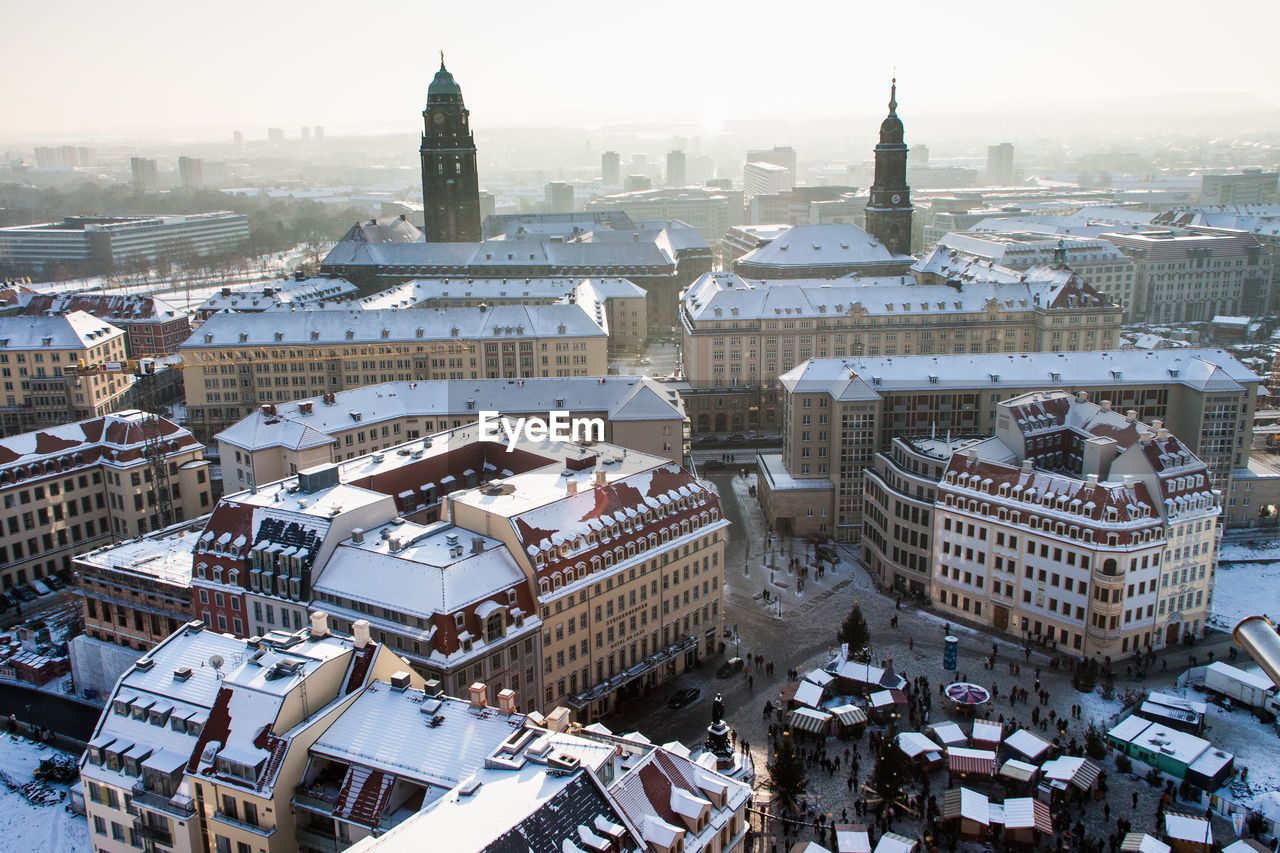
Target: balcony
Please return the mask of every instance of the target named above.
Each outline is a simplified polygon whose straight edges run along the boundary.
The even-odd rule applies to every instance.
[[[321,831],[319,825],[313,825],[305,828],[299,827],[296,831],[296,837],[299,848],[306,848],[324,853],[338,853],[343,850],[349,845],[339,843],[334,835]]]
[[[173,849],[174,845],[172,833],[167,827],[162,828],[151,824],[141,819],[135,819],[133,827],[138,838],[152,842],[157,845]]]
[[[194,804],[184,795],[175,795],[172,799],[163,795],[146,789],[141,781],[133,785],[131,797],[133,803],[142,807],[171,816],[183,821],[189,820],[195,813]]]
[[[220,822],[236,828],[248,831],[264,837],[269,837],[275,833],[276,827],[267,828],[255,824],[246,822],[220,811],[213,813],[213,819]]]

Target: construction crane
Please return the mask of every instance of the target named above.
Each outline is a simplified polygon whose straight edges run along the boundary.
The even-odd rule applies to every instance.
[[[79,361],[75,369],[78,376],[91,376],[103,374],[128,374],[134,377],[135,399],[144,416],[141,425],[143,436],[143,452],[150,471],[161,529],[166,528],[173,523],[172,496],[166,445],[160,429],[160,416],[156,414],[156,361],[152,357],[135,360],[95,363]]]

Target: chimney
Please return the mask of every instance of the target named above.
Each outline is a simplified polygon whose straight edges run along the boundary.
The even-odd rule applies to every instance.
[[[1078,391],[1076,397],[1079,402],[1087,402],[1088,398],[1088,395],[1086,391]]]
[[[473,536],[471,554],[480,554],[484,549],[484,539],[478,536],[474,538]]]
[[[468,689],[469,697],[470,706],[478,709],[486,707],[487,701],[487,687],[484,682],[476,681],[471,684]]]
[[[1086,482],[1088,486],[1092,487],[1096,487],[1099,482],[1099,478],[1098,474],[1094,473],[1090,473],[1086,475]]]
[[[351,533],[351,537],[354,544],[362,544],[364,540],[364,530],[361,528],[354,528]]]
[[[1151,422],[1151,426],[1158,432],[1163,429],[1164,423],[1162,419],[1155,419]]]
[[[323,611],[314,611],[310,616],[311,635],[312,639],[320,639],[329,636],[328,614]]]
[[[390,678],[390,685],[392,689],[401,692],[408,688],[411,682],[411,674],[407,671],[401,670],[392,674]]]
[[[1170,431],[1162,427],[1157,429],[1156,436],[1157,439],[1165,439],[1169,438],[1171,434]]]
[[[607,472],[604,470],[599,468],[594,471],[593,480],[594,484],[598,486],[603,486],[607,485]]]
[[[1021,469],[1024,472],[1029,472],[1033,470],[1032,461],[1028,458],[1022,460]]]
[[[1103,400],[1099,401],[1099,406],[1105,411],[1110,411],[1112,407],[1112,403],[1108,398]]]
[[[501,712],[509,715],[517,713],[515,691],[510,688],[505,688],[499,692],[497,697],[498,703],[498,708]]]
[[[1138,415],[1137,411],[1133,409],[1130,409],[1125,411],[1125,416],[1128,421],[1132,422],[1136,420]]]
[[[1131,474],[1123,474],[1123,481],[1125,488],[1132,488],[1138,481],[1138,476]]]
[[[370,624],[368,620],[361,619],[354,622],[352,626],[354,644],[356,649],[362,649],[369,645],[371,640],[370,635]]]
[[[424,692],[427,697],[438,698],[443,695],[442,685],[439,679],[430,679],[425,682],[424,688]]]
[[[571,713],[568,708],[561,706],[557,706],[546,718],[545,722],[547,729],[562,733],[568,730],[570,722]]]
[[[570,479],[566,485],[568,495],[576,495],[578,491],[578,484],[576,480]]]

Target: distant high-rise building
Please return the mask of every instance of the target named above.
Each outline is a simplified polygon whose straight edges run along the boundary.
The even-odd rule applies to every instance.
[[[313,129],[313,137],[317,142],[323,140],[324,136],[324,127],[319,125],[315,125]]]
[[[632,192],[652,189],[652,181],[647,175],[641,174],[633,174],[627,176],[623,184],[625,192]]]
[[[1280,172],[1264,172],[1258,168],[1246,168],[1237,174],[1215,175],[1203,175],[1200,199],[1201,204],[1243,205],[1268,203],[1277,201],[1277,190],[1280,183]]]
[[[906,181],[908,148],[905,143],[903,123],[896,114],[896,77],[892,83],[889,111],[880,128],[880,141],[875,150],[875,171],[865,215],[866,230],[894,254],[905,255],[910,254],[913,206],[910,201],[910,189]]]
[[[283,129],[277,128],[268,128],[268,141],[272,143],[282,143],[284,140],[284,133]]]
[[[620,155],[614,151],[605,151],[602,155],[602,183],[606,186],[619,186],[621,182]]]
[[[923,144],[918,144],[910,148],[910,157],[915,167],[929,167],[930,150],[928,146]]]
[[[485,218],[495,215],[496,211],[496,198],[492,193],[482,190],[479,194],[479,198],[481,221],[483,222]]]
[[[242,131],[237,130],[233,132],[233,144],[237,147],[242,147],[244,142],[244,135]]]
[[[1003,143],[988,147],[986,182],[992,186],[1008,186],[1014,182],[1013,164],[1014,146],[1010,143]]]
[[[310,139],[311,130],[309,126],[303,125],[300,129],[300,136],[302,141],[305,142],[309,141]]]
[[[750,161],[745,164],[743,175],[743,189],[747,201],[758,195],[772,195],[790,190],[794,183],[793,172],[783,165],[767,161]]]
[[[68,168],[74,168],[80,165],[78,153],[78,149],[74,146],[62,146],[59,148],[61,159],[61,166]]]
[[[771,149],[753,150],[747,152],[746,162],[756,162],[771,163],[783,167],[791,172],[793,184],[797,179],[797,161],[796,154],[793,148],[789,146],[776,146]]]
[[[82,167],[94,166],[95,156],[95,150],[87,147],[77,147],[77,153],[79,162],[78,165]]]
[[[204,177],[203,160],[196,158],[181,156],[178,162],[181,187],[188,189],[200,189],[204,187]]]
[[[469,126],[469,112],[465,106],[459,85],[445,67],[442,55],[440,67],[429,87],[426,107],[423,111],[424,128],[420,148],[426,242],[430,243],[447,242],[480,242],[481,227],[476,151],[473,133]]]
[[[155,191],[159,186],[157,161],[150,158],[131,157],[130,163],[133,183],[137,191],[144,192]]]
[[[685,186],[687,182],[686,165],[686,156],[684,152],[679,150],[674,150],[667,153],[666,164],[666,185],[676,187]]]
[[[574,185],[564,182],[556,181],[547,183],[545,190],[545,201],[546,211],[551,213],[564,212],[574,212]]]
[[[57,148],[39,146],[35,148],[36,164],[38,168],[55,168],[61,165],[60,158],[60,153]]]

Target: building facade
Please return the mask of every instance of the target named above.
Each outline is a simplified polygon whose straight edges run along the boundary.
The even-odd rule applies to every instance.
[[[1222,492],[1212,489],[1205,465],[1158,422],[1151,425],[1056,390],[1029,394],[1000,403],[995,437],[975,443],[953,455],[940,482],[934,519],[935,559],[931,597],[938,610],[1085,656],[1118,658],[1181,643],[1186,637],[1198,637],[1209,616],[1217,556]]]
[[[440,67],[428,89],[427,105],[422,114],[424,125],[420,148],[426,241],[430,243],[478,242],[480,238],[480,208],[476,151],[473,132],[469,125],[469,113],[464,104],[460,88],[445,67],[442,55]]]
[[[133,377],[123,372],[80,372],[80,365],[122,364],[127,358],[126,333],[121,329],[80,310],[60,317],[0,316],[0,380],[3,384],[3,404],[0,408],[0,424],[5,435],[96,417],[112,412],[124,405]]]
[[[151,357],[175,354],[178,346],[191,335],[191,314],[173,303],[155,296],[113,295],[85,293],[63,295],[53,294],[33,294],[18,312],[27,316],[63,316],[80,310],[126,331],[126,354],[131,358]]]
[[[1087,394],[1089,399],[1145,422],[1159,421],[1204,464],[1211,488],[1230,494],[1236,471],[1247,465],[1253,419],[1261,392],[1261,379],[1224,350],[1187,350],[963,355],[811,360],[783,376],[783,453],[761,455],[760,497],[767,521],[776,530],[856,542],[863,533],[865,469],[882,471],[869,479],[887,489],[891,479],[905,477],[876,459],[885,452],[898,467],[937,465],[905,447],[894,456],[896,438],[990,435],[997,430],[1000,402],[1031,391],[1052,390]],[[911,491],[926,484],[911,481]]]
[[[5,590],[72,568],[73,555],[106,542],[140,536],[165,526],[159,492],[147,454],[149,443],[162,453],[168,470],[169,512],[178,520],[194,518],[211,510],[210,478],[202,446],[190,432],[165,419],[130,410],[123,412],[0,439],[0,493],[3,497],[4,534],[0,539],[0,582]]]
[[[287,325],[274,313],[214,315],[180,348],[190,423],[198,429],[212,431],[232,424],[262,404],[283,402],[385,382],[495,378],[602,376],[607,373],[607,321],[603,311],[577,304],[499,306],[487,309],[448,308],[415,310],[313,311],[291,315]]]
[[[1271,258],[1257,238],[1248,234],[1176,236],[1167,232],[1133,234],[1108,234],[1106,238],[1132,259],[1135,266],[1133,316],[1145,322],[1211,321],[1217,315],[1239,316],[1264,314],[1271,310],[1270,301],[1272,275]]]

